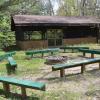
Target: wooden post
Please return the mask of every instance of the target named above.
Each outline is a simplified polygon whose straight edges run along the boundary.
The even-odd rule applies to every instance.
[[[23,97],[24,97],[28,96],[26,94],[26,88],[25,87],[21,87],[21,92]]]
[[[100,69],[100,61],[99,63],[99,71]]]
[[[10,92],[10,85],[7,83],[3,83],[3,87],[5,94],[5,95],[7,98]]]
[[[61,69],[60,72],[60,77],[66,76],[65,75],[65,69]]]
[[[64,49],[64,54],[66,51],[66,49]]]
[[[33,54],[32,53],[31,58],[33,58]]]
[[[94,54],[92,52],[91,54],[91,58],[94,58]]]
[[[72,47],[72,53],[74,53],[74,49]]]
[[[82,64],[81,69],[81,73],[83,74],[85,70],[85,64]]]
[[[51,52],[51,55],[53,55],[53,52]]]
[[[84,51],[83,54],[84,58],[86,54],[85,53]]]
[[[42,53],[42,58],[44,55],[44,53]]]

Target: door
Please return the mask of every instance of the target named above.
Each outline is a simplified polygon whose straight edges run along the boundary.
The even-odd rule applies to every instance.
[[[49,47],[57,46],[61,46],[62,45],[63,35],[62,31],[60,30],[50,30],[47,32],[48,44]]]

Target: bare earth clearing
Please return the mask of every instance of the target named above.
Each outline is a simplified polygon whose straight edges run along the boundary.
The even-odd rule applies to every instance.
[[[99,64],[90,64],[86,66],[86,72],[83,73],[85,74],[80,74],[80,70],[81,71],[79,66],[74,68],[66,69],[66,75],[64,78],[60,78],[59,71],[52,71],[52,65],[48,65],[43,62],[45,61],[41,61],[36,67],[39,65],[40,66],[36,72],[33,68],[39,61],[34,62],[35,59],[34,58],[30,60],[25,60],[25,54],[23,53],[24,56],[21,56],[21,59],[17,53],[15,58],[18,64],[18,66],[17,73],[9,76],[10,77],[15,77],[17,78],[30,80],[34,81],[38,81],[46,83],[46,92],[44,92],[33,90],[34,91],[27,89],[28,96],[29,95],[34,97],[34,92],[35,94],[35,96],[39,98],[40,99],[27,99],[30,100],[100,100],[100,70],[98,70],[99,66]],[[58,55],[64,56],[68,56],[68,60],[72,60],[72,59],[76,61],[80,61],[84,59],[88,59],[89,58],[84,58],[80,56],[83,53],[61,53]],[[1,70],[3,70],[4,70],[4,72],[2,71],[1,74],[2,75],[7,76],[5,67],[6,61],[5,62],[1,62]],[[6,99],[3,94],[3,96],[0,97],[0,100],[20,100],[18,99]],[[17,88],[17,93],[20,93],[20,88],[13,87],[13,90],[15,93]],[[100,55],[95,55],[95,57],[100,57]],[[87,57],[91,56],[88,53]],[[1,87],[3,85],[0,85],[0,89]],[[30,64],[32,65],[29,65]]]
[[[100,70],[98,70],[98,68],[99,64],[91,64],[86,66],[86,71],[83,75],[81,74],[80,73],[80,67],[73,68],[67,69],[66,70],[66,76],[64,78],[60,78],[59,75],[59,71],[56,71],[52,72],[52,70],[51,65],[44,65],[44,67],[40,68],[37,74],[32,75],[32,76],[30,75],[26,77],[23,78],[32,80],[41,81],[47,83],[46,88],[47,86],[46,91],[48,91],[49,92],[55,96],[51,97],[50,96],[50,100],[100,100]],[[68,56],[68,59],[75,59],[75,61],[81,61],[82,59],[86,59],[88,58],[83,58],[79,56],[76,57],[74,53],[73,54],[69,53],[63,53],[60,55]],[[70,97],[67,99],[66,93],[72,93],[71,97],[72,96],[75,96],[73,97],[74,98]],[[53,93],[58,93],[58,95],[54,95],[55,94]],[[49,97],[44,98],[49,100]],[[74,93],[76,94],[74,95],[73,93]]]

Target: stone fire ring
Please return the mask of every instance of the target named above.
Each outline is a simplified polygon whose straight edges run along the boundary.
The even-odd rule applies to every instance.
[[[49,57],[45,57],[46,61],[47,64],[51,64],[62,63],[66,61],[67,61],[67,56],[47,56]]]

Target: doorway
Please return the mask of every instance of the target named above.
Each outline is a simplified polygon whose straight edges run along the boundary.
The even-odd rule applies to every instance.
[[[63,34],[62,30],[61,30],[51,29],[53,30],[48,30],[47,32],[48,46],[51,47],[55,47],[63,45],[62,44],[63,38]]]

